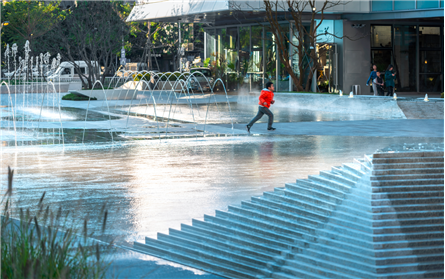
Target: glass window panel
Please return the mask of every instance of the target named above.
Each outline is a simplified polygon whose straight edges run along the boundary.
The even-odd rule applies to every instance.
[[[250,85],[250,81],[247,75],[248,70],[251,57],[250,46],[250,27],[241,27],[239,28],[240,48],[239,52],[240,66],[240,76],[243,77],[241,82],[243,86],[248,86],[248,88],[250,88],[249,83]]]
[[[278,91],[289,91],[289,82],[290,76],[285,67],[284,61],[280,61],[278,68],[278,83],[276,87]],[[289,24],[281,24],[281,29],[283,33],[283,38],[285,38],[287,42],[283,42],[288,51],[289,49],[289,45],[288,41],[289,35]]]
[[[250,83],[250,90],[257,90],[263,88],[263,31],[263,27],[259,26],[252,26],[251,33],[252,37],[251,39],[252,43],[252,47],[251,58],[249,65],[248,75]]]
[[[416,38],[417,34],[416,26],[409,26],[395,25],[394,30],[394,62],[393,64],[396,75],[395,84],[398,91],[407,92],[417,91],[416,76]]]
[[[386,69],[388,65],[392,63],[392,51],[390,50],[373,50],[372,53],[372,65],[374,65],[374,63],[377,67],[377,71],[384,72]]]
[[[419,38],[420,48],[441,48],[441,44],[440,27],[430,27],[420,26],[419,31]]]
[[[420,73],[440,73],[441,71],[441,62],[443,61],[443,57],[441,57],[441,51],[421,51],[420,54]]]
[[[266,28],[265,39],[264,43],[265,47],[265,64],[266,62],[265,69],[265,82],[271,81],[275,83],[276,79],[276,69],[277,71],[276,62],[276,52],[275,41],[276,39],[272,32]]]
[[[207,57],[204,58],[210,58],[213,62],[215,59],[216,50],[215,45],[215,39],[216,33],[214,29],[209,29],[211,30],[206,30],[206,53]]]
[[[378,26],[375,25],[371,26],[371,47],[390,47],[392,46],[391,37],[391,26]]]
[[[440,7],[444,7],[444,0],[440,0]]]
[[[394,3],[394,9],[397,10],[406,10],[415,9],[415,1],[413,0],[403,1],[405,0],[395,0]]]
[[[390,11],[393,9],[392,4],[393,6],[393,1],[381,0],[373,0],[372,3],[372,11]]]
[[[417,9],[424,9],[435,8],[439,8],[439,1],[435,0],[417,0]]]
[[[439,74],[420,74],[420,92],[443,92],[443,75]]]

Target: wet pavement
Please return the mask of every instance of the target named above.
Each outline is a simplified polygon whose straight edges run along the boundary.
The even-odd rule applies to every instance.
[[[10,124],[2,122],[1,181],[4,191],[6,167],[10,165],[15,169],[14,190],[17,205],[31,208],[37,204],[42,193],[46,192],[45,202],[54,208],[62,207],[79,225],[86,215],[91,221],[100,219],[100,209],[104,204],[109,211],[106,233],[94,236],[105,241],[113,240],[121,246],[131,246],[133,241],[144,241],[145,236],[153,237],[158,232],[167,232],[169,228],[179,228],[181,223],[191,224],[192,218],[201,219],[204,214],[213,214],[215,209],[226,209],[228,205],[236,204],[285,184],[331,168],[391,145],[427,143],[443,144],[443,119],[390,119],[382,115],[351,114],[284,108],[275,108],[277,131],[266,132],[266,116],[252,128],[252,135],[247,135],[244,124],[256,114],[257,105],[234,103],[226,104],[213,105],[201,104],[179,104],[173,107],[175,114],[162,114],[172,126],[168,127],[171,132],[175,129],[184,136],[170,139],[145,140],[144,135],[160,133],[159,123],[165,135],[166,122],[133,115],[153,116],[154,106],[134,106],[127,123],[128,101],[103,106],[103,102],[92,103],[90,109],[101,116],[111,108],[116,119],[105,121],[78,121],[74,119],[63,121],[63,133],[67,141],[63,147],[60,142],[61,129],[56,130],[60,122],[43,122],[38,125],[46,131],[38,133],[43,138],[36,141],[33,130],[19,130],[31,140],[15,148],[11,143],[15,136]],[[221,278],[138,253],[121,250],[116,256],[111,272],[121,278]],[[85,109],[85,102],[64,102],[64,107]],[[88,224],[91,230],[99,231],[102,224],[92,221]],[[157,110],[169,111],[169,105],[158,105]],[[86,136],[88,144],[75,144]],[[113,133],[106,129],[112,125]],[[184,137],[188,132],[191,138]]]

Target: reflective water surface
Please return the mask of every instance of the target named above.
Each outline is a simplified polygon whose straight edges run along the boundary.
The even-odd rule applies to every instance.
[[[35,205],[43,192],[47,192],[46,202],[55,207],[60,206],[66,211],[70,211],[75,220],[81,220],[86,216],[95,221],[104,202],[110,212],[108,222],[107,237],[123,242],[140,241],[146,236],[154,236],[156,232],[166,232],[169,227],[179,228],[180,223],[190,223],[192,218],[200,218],[205,214],[213,214],[215,209],[224,209],[230,204],[236,204],[251,197],[293,181],[332,167],[373,152],[380,148],[401,142],[413,143],[420,142],[443,142],[443,138],[428,139],[424,138],[386,138],[364,137],[310,136],[292,136],[290,137],[258,137],[194,140],[173,140],[161,142],[133,142],[116,146],[98,145],[87,146],[69,145],[63,150],[56,146],[37,146],[19,148],[17,153],[11,148],[4,148],[2,154],[2,185],[5,185],[5,171],[8,164],[15,168],[14,196],[18,198],[20,206],[30,206]]]

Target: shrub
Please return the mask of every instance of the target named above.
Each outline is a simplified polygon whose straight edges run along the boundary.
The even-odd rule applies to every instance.
[[[81,96],[76,94],[70,93],[68,94],[63,96],[62,99],[63,100],[81,101],[96,100],[98,99],[94,97],[92,97],[90,98],[86,96]]]
[[[82,237],[76,234],[76,230],[72,228],[62,231],[67,222],[68,214],[63,217],[61,207],[55,213],[43,204],[45,192],[42,196],[37,206],[35,215],[31,213],[30,209],[19,209],[19,220],[12,219],[10,214],[13,209],[11,205],[13,171],[8,167],[8,189],[0,204],[3,208],[1,222],[1,274],[2,278],[86,278],[105,278],[107,269],[110,263],[101,258],[101,251],[104,247],[92,241],[88,241],[87,226],[87,220],[84,220],[84,228]],[[102,231],[104,231],[108,212],[104,210]]]

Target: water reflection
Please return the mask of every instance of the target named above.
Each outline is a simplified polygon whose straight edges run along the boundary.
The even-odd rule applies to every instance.
[[[228,204],[236,204],[251,197],[293,181],[332,167],[373,152],[378,149],[399,142],[443,142],[443,138],[399,138],[316,136],[294,136],[290,137],[228,139],[224,140],[209,139],[203,140],[172,140],[160,143],[135,142],[121,147],[81,149],[73,148],[60,149],[38,146],[16,154],[9,149],[2,151],[2,184],[5,185],[5,172],[8,165],[15,167],[15,196],[19,197],[23,206],[36,205],[42,192],[47,190],[47,201],[54,206],[62,206],[64,210],[72,212],[74,218],[80,219],[88,215],[93,220],[99,216],[101,206],[106,203],[110,212],[108,237],[118,237],[120,241],[142,240],[146,236],[153,236],[157,231],[166,232],[169,227],[178,228],[181,222],[190,223],[192,218],[200,218],[205,214],[213,214],[215,209],[226,209]]]

